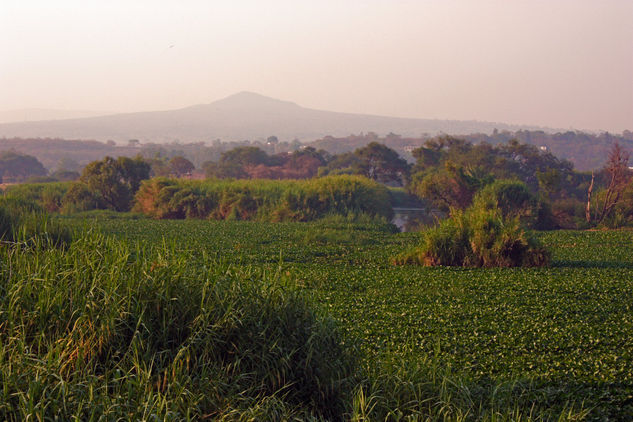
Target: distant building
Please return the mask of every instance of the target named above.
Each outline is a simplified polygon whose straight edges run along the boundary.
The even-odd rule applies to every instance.
[[[412,145],[408,145],[404,147],[404,151],[411,153],[414,149],[418,148],[418,146]]]

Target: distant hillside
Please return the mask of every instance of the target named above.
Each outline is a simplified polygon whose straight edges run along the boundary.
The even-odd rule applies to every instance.
[[[0,123],[20,122],[50,120],[73,119],[100,116],[108,113],[101,111],[102,112],[79,110],[64,110],[42,109],[19,109],[17,110],[0,110]]]
[[[103,141],[110,140],[121,142],[136,139],[146,142],[188,142],[211,141],[217,139],[227,140],[264,139],[273,134],[281,140],[293,140],[310,141],[326,136],[345,136],[356,133],[374,132],[380,135],[392,133],[417,137],[426,134],[450,133],[457,135],[472,133],[490,133],[493,129],[506,130],[535,129],[498,123],[470,121],[414,119],[331,112],[305,108],[291,102],[283,101],[248,92],[243,92],[209,104],[193,106],[176,110],[118,114],[97,117],[0,124],[0,137],[90,139]]]

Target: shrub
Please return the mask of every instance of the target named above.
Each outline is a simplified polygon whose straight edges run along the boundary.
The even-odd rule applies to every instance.
[[[549,254],[539,243],[520,223],[519,216],[505,217],[500,208],[491,208],[486,206],[481,208],[471,207],[464,212],[454,211],[452,217],[443,221],[438,226],[424,232],[421,246],[394,258],[395,264],[418,264],[428,266],[498,267],[543,266],[549,262]]]

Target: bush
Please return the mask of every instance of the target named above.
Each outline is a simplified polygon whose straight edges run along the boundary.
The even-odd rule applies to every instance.
[[[471,207],[464,212],[454,211],[452,217],[443,221],[436,227],[424,232],[421,246],[398,256],[394,260],[394,264],[416,264],[428,266],[498,267],[543,266],[549,262],[549,254],[529,232],[524,229],[520,223],[519,216],[504,217],[500,208],[483,207],[479,208]]]

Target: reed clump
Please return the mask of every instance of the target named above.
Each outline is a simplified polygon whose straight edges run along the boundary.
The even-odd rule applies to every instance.
[[[508,215],[507,211],[497,205],[496,199],[492,198],[481,206],[476,204],[465,211],[452,210],[451,217],[442,221],[437,226],[423,232],[421,245],[397,256],[392,260],[396,265],[411,264],[430,266],[492,267],[535,267],[548,265],[550,253],[521,222],[521,215]]]

